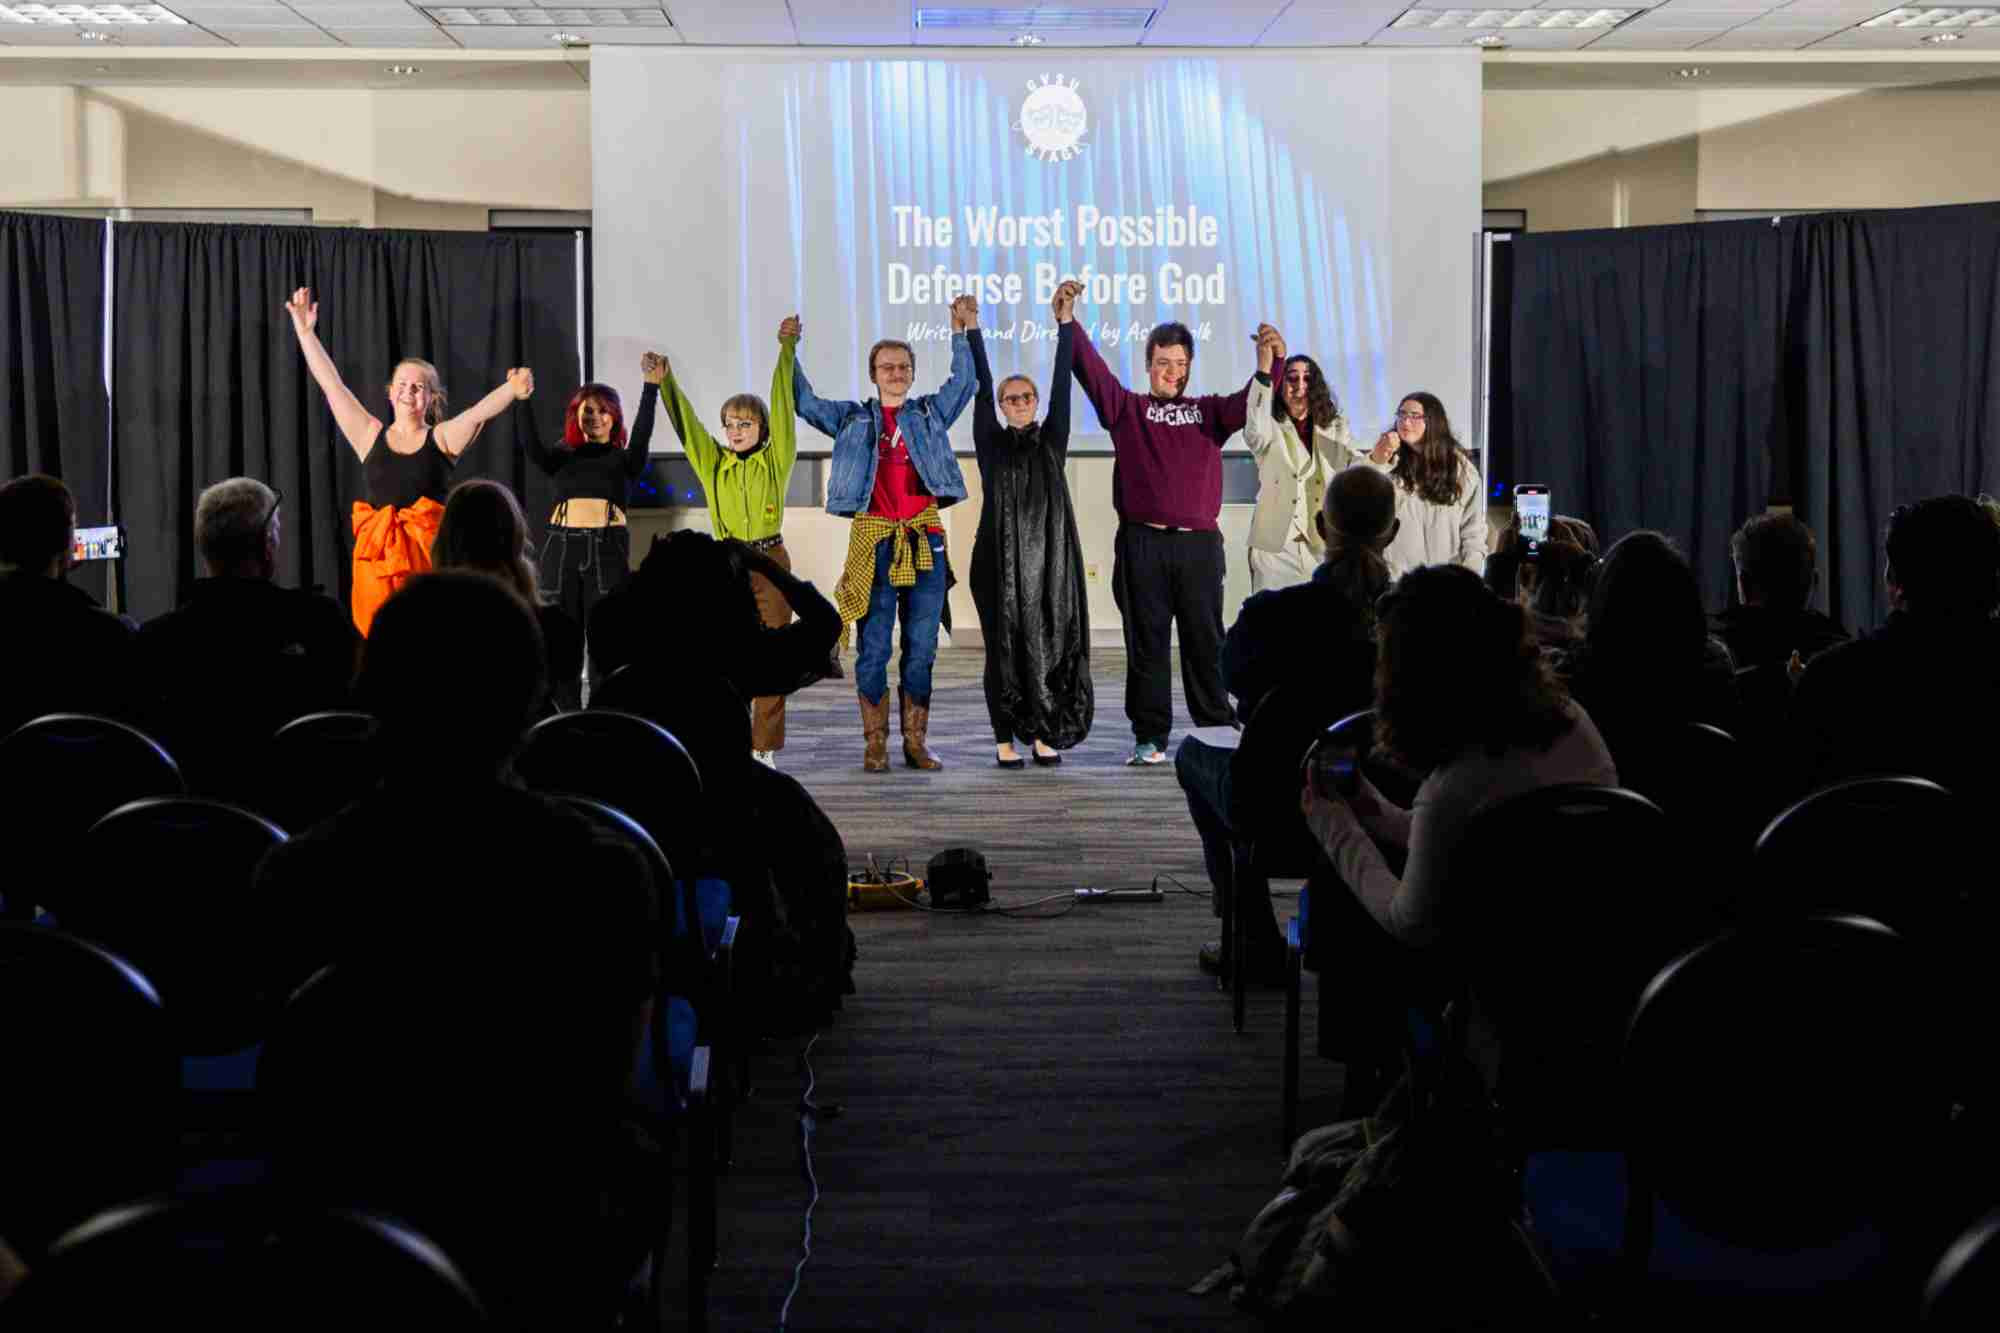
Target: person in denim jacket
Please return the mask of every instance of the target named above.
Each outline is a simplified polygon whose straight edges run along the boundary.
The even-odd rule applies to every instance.
[[[935,771],[943,764],[926,746],[933,666],[948,582],[948,561],[939,510],[966,497],[966,485],[947,433],[970,402],[976,384],[965,330],[977,325],[977,306],[968,296],[952,305],[952,363],[949,377],[936,394],[910,398],[917,356],[908,343],[884,339],[870,348],[867,373],[879,396],[862,402],[821,399],[813,390],[803,365],[794,364],[793,387],[797,416],[834,440],[826,506],[829,513],[854,519],[845,566],[834,596],[844,624],[857,624],[856,681],[865,739],[864,770],[887,772],[887,670],[892,634],[899,615],[902,627],[899,698],[904,760],[909,767]]]

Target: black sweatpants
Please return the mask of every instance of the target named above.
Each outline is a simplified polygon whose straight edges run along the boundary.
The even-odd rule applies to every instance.
[[[1222,607],[1225,560],[1222,536],[1218,531],[1168,531],[1133,522],[1121,522],[1115,539],[1113,594],[1122,616],[1127,662],[1125,705],[1136,741],[1166,747],[1173,721],[1170,672],[1171,634],[1178,626],[1183,680],[1188,707],[1196,726],[1226,725],[1235,719],[1221,679],[1220,657],[1224,633]]]

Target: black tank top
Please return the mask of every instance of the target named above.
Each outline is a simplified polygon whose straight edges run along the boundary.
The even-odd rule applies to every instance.
[[[427,431],[422,447],[410,454],[399,454],[388,446],[386,428],[377,438],[364,461],[364,473],[368,503],[376,508],[412,506],[418,499],[427,497],[442,505],[445,501],[454,464],[435,442],[433,429]]]

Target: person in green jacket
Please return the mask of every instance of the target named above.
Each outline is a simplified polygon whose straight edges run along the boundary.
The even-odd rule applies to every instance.
[[[641,366],[648,383],[660,384],[662,403],[707,497],[715,539],[737,539],[759,550],[789,572],[791,565],[781,534],[786,494],[797,451],[793,382],[796,347],[802,325],[796,313],[782,321],[778,331],[779,355],[771,379],[769,404],[752,393],[735,394],[723,404],[720,416],[725,438],[720,443],[706,431],[664,357],[648,352]],[[775,752],[784,747],[784,696],[769,696],[752,701],[752,741],[754,757],[775,769]],[[792,620],[792,608],[774,584],[753,570],[750,577],[760,618],[768,628],[783,628]]]

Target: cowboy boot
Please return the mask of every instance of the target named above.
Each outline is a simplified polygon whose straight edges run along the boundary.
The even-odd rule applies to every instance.
[[[865,743],[863,767],[866,772],[887,772],[889,768],[887,746],[889,726],[887,693],[881,700],[872,703],[863,695],[858,695],[863,724]]]
[[[929,711],[928,703],[917,703],[913,697],[898,690],[903,752],[906,765],[915,769],[931,771],[941,770],[944,765],[926,746]]]

